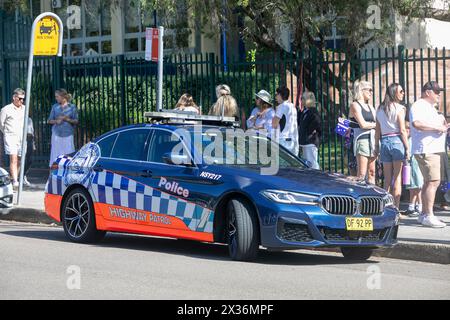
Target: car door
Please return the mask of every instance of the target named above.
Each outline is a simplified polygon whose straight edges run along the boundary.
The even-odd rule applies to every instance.
[[[144,207],[139,200],[144,194],[145,190],[144,186],[137,181],[140,175],[146,175],[145,166],[147,154],[148,142],[150,132],[149,128],[142,127],[124,130],[106,137],[96,143],[100,146],[101,157],[97,162],[93,169],[95,173],[92,182],[92,189],[95,201],[96,211],[100,213],[104,220],[110,230],[123,231],[135,231],[135,228],[129,229],[131,225],[135,225],[140,221],[145,221],[146,217],[143,211]]]
[[[217,181],[213,181],[200,177],[199,169],[192,161],[191,151],[177,134],[171,130],[160,128],[153,128],[149,143],[147,160],[149,175],[138,179],[153,189],[153,193],[151,213],[168,216],[172,223],[166,227],[178,230],[178,235],[182,235],[191,238],[206,240],[205,236],[211,241],[214,215],[211,206],[212,199],[208,192],[212,184],[221,183]],[[183,154],[188,155],[190,163],[181,165],[168,163],[167,156],[175,150],[180,150],[183,149]]]

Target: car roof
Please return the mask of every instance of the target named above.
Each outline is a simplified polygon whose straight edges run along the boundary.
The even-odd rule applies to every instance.
[[[181,129],[188,130],[186,131],[192,132],[198,128],[199,128],[203,131],[210,129],[220,129],[218,130],[232,129],[234,130],[239,128],[234,128],[225,126],[203,125],[199,126],[198,124],[173,124],[175,123],[167,124],[155,124],[142,123],[138,124],[129,125],[114,129],[105,133],[91,141],[95,143],[99,141],[105,137],[115,133],[120,133],[118,132],[126,131],[131,129],[148,128],[159,128],[174,131]]]

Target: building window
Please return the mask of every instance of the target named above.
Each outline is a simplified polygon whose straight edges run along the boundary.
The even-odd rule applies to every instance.
[[[124,52],[141,52],[145,51],[145,31],[147,27],[153,27],[155,24],[155,14],[154,10],[143,10],[140,6],[140,2],[136,0],[124,0],[124,10],[123,10],[125,26]],[[171,49],[175,48],[174,39],[175,41],[175,31],[171,28],[166,28],[164,32],[164,49]],[[176,19],[169,24],[173,25],[181,23],[187,26],[187,15],[183,13],[181,22]],[[156,14],[157,18],[156,24],[161,25],[167,25],[167,23],[160,18],[163,14]],[[186,12],[187,8],[181,4],[182,0],[177,4],[179,12]]]
[[[111,14],[110,9],[105,0],[63,0],[63,7],[54,9],[55,13],[59,15],[63,22],[64,26],[64,56],[70,56],[95,55],[102,54],[111,54]]]

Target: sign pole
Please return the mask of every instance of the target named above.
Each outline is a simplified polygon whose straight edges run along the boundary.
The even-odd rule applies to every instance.
[[[159,27],[158,48],[158,89],[157,110],[160,111],[162,110],[163,92],[163,65],[164,61],[163,56],[163,45],[164,27]]]
[[[61,19],[54,13],[47,12],[39,15],[34,21],[32,27],[29,56],[28,65],[27,85],[26,90],[26,99],[24,117],[24,123],[22,136],[20,169],[19,176],[19,186],[17,198],[16,205],[20,205],[20,201],[23,188],[23,181],[25,165],[25,161],[27,148],[28,120],[30,103],[31,97],[31,92],[33,65],[35,52],[34,48],[36,44],[35,39],[35,34],[38,23],[46,17],[50,17],[55,19],[59,26],[59,30],[54,30],[59,33],[59,39],[57,51],[57,55],[60,56],[62,55],[62,49],[63,25]],[[53,26],[48,26],[48,28],[53,28]],[[47,32],[43,28],[44,33]],[[50,29],[50,34],[53,29]],[[42,37],[42,31],[40,31],[41,35]]]

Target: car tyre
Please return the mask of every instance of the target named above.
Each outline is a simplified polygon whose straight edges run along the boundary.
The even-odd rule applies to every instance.
[[[253,209],[246,201],[239,199],[233,199],[228,202],[227,211],[227,233],[229,253],[231,258],[238,261],[254,261],[257,257],[259,247],[258,226],[257,219]]]
[[[95,243],[101,241],[107,232],[103,231],[97,230],[96,226],[94,206],[91,198],[89,194],[85,189],[78,188],[71,191],[64,199],[62,207],[61,218],[65,234],[72,242],[81,243]]]
[[[343,247],[342,246],[341,251],[344,257],[345,258],[349,260],[360,261],[365,261],[369,259],[372,255],[373,253],[373,249],[367,248],[347,248]]]

